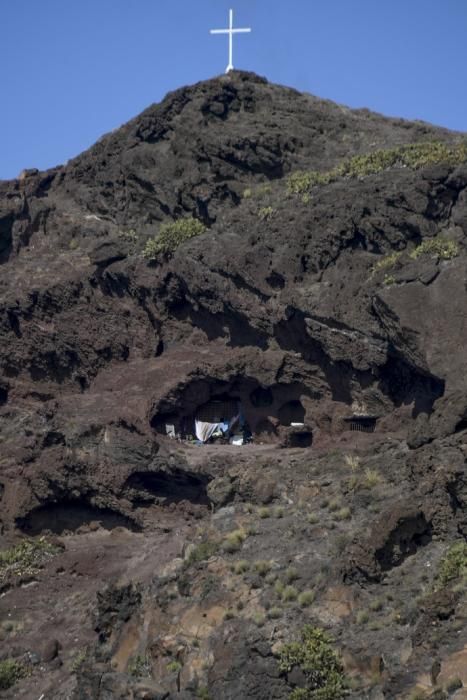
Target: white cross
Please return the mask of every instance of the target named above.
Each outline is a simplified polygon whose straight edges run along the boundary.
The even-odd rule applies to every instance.
[[[229,34],[229,65],[227,66],[226,73],[230,72],[234,68],[233,63],[233,34],[238,33],[250,33],[252,28],[245,28],[233,29],[233,11],[231,8],[229,11],[229,18],[230,20],[228,29],[209,30],[211,34]]]

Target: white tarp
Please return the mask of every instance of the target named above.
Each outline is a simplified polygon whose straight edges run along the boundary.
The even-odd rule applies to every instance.
[[[202,421],[195,419],[195,430],[196,436],[200,441],[204,443],[208,441],[211,436],[218,431],[222,431],[222,426],[224,426],[224,423],[213,423]]]
[[[221,435],[227,434],[238,421],[241,415],[235,415],[230,421],[214,422],[201,421],[201,420],[195,418],[195,433],[198,440],[204,443],[208,441],[210,437],[218,433]]]

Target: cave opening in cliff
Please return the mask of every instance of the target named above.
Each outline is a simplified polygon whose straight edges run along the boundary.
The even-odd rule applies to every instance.
[[[431,521],[428,520],[423,512],[418,513],[418,514],[402,518],[394,529],[389,535],[383,546],[376,550],[375,556],[382,570],[386,571],[401,564],[408,556],[415,554],[420,547],[424,547],[429,544],[432,540],[433,529]]]
[[[262,444],[276,444],[280,446],[309,447],[313,439],[312,431],[306,419],[307,412],[303,400],[308,393],[305,387],[297,382],[286,384],[277,383],[268,385],[250,377],[240,377],[228,382],[214,379],[197,380],[184,387],[180,393],[161,403],[151,422],[152,427],[159,435],[200,444],[220,444],[243,445],[251,443]]]
[[[136,472],[129,477],[126,483],[126,487],[135,493],[131,500],[146,505],[152,502],[157,502],[161,505],[177,504],[183,501],[188,501],[193,504],[208,506],[210,502],[207,492],[209,478],[203,475],[178,469],[174,469],[168,472],[162,470],[158,471]]]
[[[94,506],[84,499],[70,499],[55,503],[44,504],[32,510],[25,516],[17,520],[17,527],[26,534],[33,536],[48,532],[59,535],[75,532],[84,526],[94,524],[106,530],[111,530],[117,527],[121,527],[138,532],[141,528],[129,518],[122,514],[111,509]]]
[[[369,415],[354,415],[344,419],[344,424],[347,429],[353,432],[374,433],[376,429],[377,417]]]
[[[286,403],[279,408],[278,417],[280,424],[284,426],[304,425],[305,411],[302,403],[298,400],[293,400]]]
[[[412,405],[412,417],[416,418],[420,413],[431,415],[435,401],[444,395],[445,389],[445,384],[444,380],[433,375],[426,373],[415,367],[410,365],[399,357],[390,357],[385,366],[381,368],[380,385],[383,392],[388,396],[396,407]]]
[[[0,406],[1,406],[7,403],[8,399],[8,390],[5,386],[0,386]]]

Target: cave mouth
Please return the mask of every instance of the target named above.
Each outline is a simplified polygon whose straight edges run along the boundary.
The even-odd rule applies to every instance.
[[[380,370],[380,388],[390,399],[395,407],[413,404],[412,415],[415,419],[421,412],[430,415],[433,411],[434,403],[445,394],[445,381],[433,375],[426,374],[406,363],[403,359],[394,356],[389,358],[387,362]]]
[[[352,416],[349,418],[345,418],[344,421],[347,429],[354,432],[374,433],[376,429],[377,417],[373,416]]]
[[[141,531],[140,527],[129,518],[111,509],[95,507],[83,499],[77,499],[42,505],[32,510],[24,517],[18,519],[16,523],[19,529],[25,534],[33,536],[49,532],[59,535],[73,533],[82,527],[97,522],[100,527],[107,530],[112,530],[118,527],[122,527],[135,532]]]
[[[160,471],[138,472],[133,473],[127,480],[125,486],[138,492],[141,496],[137,500],[142,503],[146,500],[153,502],[154,498],[161,499],[161,504],[165,505],[176,504],[184,501],[188,501],[195,505],[209,506],[211,502],[208,496],[207,487],[210,479],[204,475],[196,474],[179,469],[175,469],[169,472]]]
[[[184,442],[195,441],[199,444],[209,444],[214,443],[240,445],[266,442],[283,446],[289,431],[306,432],[311,429],[306,420],[307,412],[302,401],[312,395],[306,386],[299,382],[266,384],[251,376],[238,376],[227,381],[207,377],[190,382],[178,393],[159,402],[150,421],[151,427],[157,434]],[[311,441],[309,437],[301,439],[308,447]]]
[[[375,551],[375,556],[380,566],[382,571],[387,571],[403,563],[406,558],[416,553],[419,548],[428,545],[432,539],[432,523],[427,521],[424,514],[421,512],[416,515],[401,519],[395,528],[391,532],[384,545]]]
[[[311,431],[302,431],[300,432],[295,432],[290,435],[288,439],[288,446],[292,448],[307,448],[311,446],[313,441],[313,436]]]
[[[305,420],[305,410],[300,400],[292,400],[281,406],[278,411],[278,417],[279,421],[282,426],[292,426],[295,424],[299,424],[303,425]]]
[[[8,400],[8,389],[4,386],[0,386],[0,406],[2,406],[6,404]]]
[[[456,425],[454,430],[455,434],[463,431],[467,429],[467,417],[463,417]]]

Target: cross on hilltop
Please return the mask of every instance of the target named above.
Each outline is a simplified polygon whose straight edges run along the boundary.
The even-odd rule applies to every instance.
[[[251,28],[233,28],[233,11],[231,8],[229,11],[229,28],[225,29],[220,29],[210,30],[211,34],[229,34],[229,63],[227,67],[225,72],[228,73],[234,69],[233,62],[233,34],[240,33],[249,33],[252,31]]]

